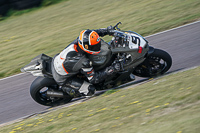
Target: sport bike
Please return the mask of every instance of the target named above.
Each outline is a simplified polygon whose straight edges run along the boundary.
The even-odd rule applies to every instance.
[[[158,76],[163,74],[169,70],[172,64],[172,60],[170,55],[166,52],[162,50],[151,47],[146,39],[137,33],[132,31],[124,31],[119,29],[118,25],[122,23],[120,22],[113,27],[112,31],[114,34],[111,41],[107,43],[102,38],[101,48],[101,52],[97,55],[89,55],[89,58],[92,62],[94,70],[97,71],[105,68],[111,65],[114,61],[118,61],[123,67],[121,71],[114,74],[108,77],[103,81],[99,83],[94,85],[97,91],[100,90],[119,85],[119,83],[123,84],[129,82],[134,79],[134,75],[141,77],[146,77],[148,78]],[[30,93],[33,99],[38,103],[47,106],[53,106],[58,105],[69,102],[74,98],[61,90],[62,86],[60,86],[54,81],[51,70],[51,66],[52,58],[44,54],[41,54],[33,59],[30,63],[21,69],[22,72],[30,72],[34,76],[38,76],[32,83],[30,89]],[[87,81],[86,77],[79,72],[76,76],[81,79]]]

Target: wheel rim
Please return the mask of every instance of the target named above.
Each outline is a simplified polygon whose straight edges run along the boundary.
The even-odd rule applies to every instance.
[[[149,60],[147,60],[136,69],[135,70],[137,76],[150,77],[159,76],[157,75],[163,74],[163,73],[167,67],[168,63],[167,65],[167,60],[166,62],[163,58],[156,56],[149,56],[148,59]]]
[[[152,76],[156,75],[155,76],[159,74],[163,74],[162,73],[165,69],[167,67],[167,63],[163,58],[156,56],[150,56],[149,59],[148,64],[149,74]]]
[[[64,99],[62,98],[48,97],[46,93],[48,92],[46,91],[52,87],[44,87],[39,90],[38,91],[36,95],[37,95],[38,100],[40,100],[40,101],[45,103],[46,104],[51,104],[55,103],[59,101],[62,101]]]

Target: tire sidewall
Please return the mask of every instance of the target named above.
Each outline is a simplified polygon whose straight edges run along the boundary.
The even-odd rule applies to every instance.
[[[30,94],[33,99],[40,104],[44,105],[48,105],[49,104],[45,102],[40,99],[37,94],[38,94],[38,90],[39,91],[43,88],[48,86],[55,85],[56,83],[53,79],[42,77],[37,77],[33,82],[31,85],[30,90]]]
[[[38,103],[46,106],[55,106],[70,102],[72,99],[72,97],[68,96],[64,98],[62,98],[58,101],[53,102],[49,101],[45,101],[41,100],[39,95],[37,94],[39,94],[38,91],[40,91],[42,88],[51,86],[56,85],[57,85],[57,84],[54,79],[50,78],[42,77],[37,77],[33,82],[31,85],[30,90],[30,94],[33,99]]]
[[[136,70],[138,66],[139,68],[141,67],[147,63],[148,65],[149,59],[151,56],[158,57],[159,57],[164,60],[167,64],[167,66],[158,74],[154,75],[150,75],[150,73],[146,73],[148,72],[144,73],[141,74],[137,73],[134,69],[133,74],[140,77],[146,77],[150,78],[151,77],[155,77],[163,74],[168,71],[171,67],[172,63],[172,59],[171,57],[167,52],[160,49],[154,49],[154,52],[147,57],[144,62],[137,66],[136,68]]]
[[[172,58],[171,57],[167,52],[160,49],[155,49],[153,53],[152,52],[151,56],[155,56],[159,57],[164,60],[166,61],[167,65],[164,70],[162,70],[161,74],[163,74],[168,71],[171,67],[172,63]]]

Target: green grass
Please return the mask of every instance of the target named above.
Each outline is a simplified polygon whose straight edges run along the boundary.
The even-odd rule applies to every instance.
[[[1,127],[0,133],[12,133],[16,132],[33,133],[50,133],[54,132],[59,133],[63,133],[67,132],[70,133],[74,132],[83,133],[151,133],[198,133],[200,129],[200,94],[199,90],[200,82],[200,67],[194,69],[169,75],[156,80],[152,80],[147,83],[133,87],[130,86],[124,89],[109,91],[109,92],[85,102],[53,111],[30,118],[17,123]]]
[[[58,53],[79,35],[80,31],[86,29],[94,29],[103,28],[121,21],[124,24],[120,27],[125,30],[132,30],[144,35],[148,35],[184,24],[200,19],[200,1],[198,0],[157,0],[102,0],[98,1],[86,0],[70,0],[35,10],[29,9],[32,11],[16,16],[12,16],[0,22],[0,78],[15,74],[20,72],[20,68],[29,63],[31,59],[40,54],[43,53],[53,56]],[[107,36],[105,40],[109,39]]]

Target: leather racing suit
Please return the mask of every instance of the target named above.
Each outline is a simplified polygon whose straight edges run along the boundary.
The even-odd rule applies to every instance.
[[[86,95],[90,95],[94,93],[95,87],[91,84],[96,84],[104,80],[107,76],[111,74],[115,71],[115,67],[111,66],[104,69],[100,71],[95,72],[94,70],[91,62],[87,56],[87,53],[82,50],[78,45],[78,39],[75,39],[72,43],[67,46],[61,53],[55,56],[52,62],[52,73],[55,80],[59,85],[64,86],[62,90],[73,96],[77,91]],[[93,30],[98,33],[100,37],[102,37],[106,35],[112,35],[106,30],[108,29],[96,29],[98,30]],[[76,73],[81,73],[85,75],[87,78],[89,82],[83,81],[75,77]]]

